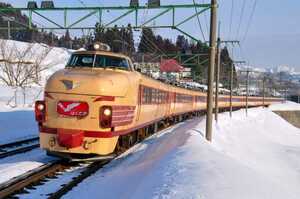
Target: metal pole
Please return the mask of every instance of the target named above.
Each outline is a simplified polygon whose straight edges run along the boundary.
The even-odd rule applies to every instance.
[[[230,79],[230,117],[232,117],[232,111],[233,109],[232,104],[233,90],[233,62],[231,62],[231,66]]]
[[[263,107],[265,107],[265,81],[266,79],[264,75],[263,80]]]
[[[215,94],[215,118],[216,122],[218,122],[218,118],[219,108],[218,104],[219,102],[219,83],[220,69],[221,55],[220,44],[221,46],[220,31],[220,21],[218,27],[218,31],[217,48],[217,58],[216,73]]]
[[[11,22],[15,20],[15,17],[12,17],[2,16],[2,20],[5,21],[7,21],[7,27],[8,25],[7,30],[7,34],[8,36],[7,37],[9,41],[11,38],[11,26],[10,22]]]
[[[210,65],[208,69],[208,84],[207,103],[207,107],[206,128],[206,138],[208,141],[212,141],[212,126],[213,98],[213,92],[214,72],[215,61],[216,49],[216,36],[217,16],[217,0],[211,0],[211,6],[210,27]]]
[[[12,39],[11,38],[10,24],[10,20],[6,21],[8,22],[8,40]]]
[[[246,116],[248,116],[248,104],[249,90],[249,72],[251,71],[247,70],[247,74],[246,89]]]

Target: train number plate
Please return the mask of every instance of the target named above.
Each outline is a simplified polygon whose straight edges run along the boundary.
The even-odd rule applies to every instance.
[[[79,117],[83,117],[88,115],[89,107],[87,103],[85,102],[66,101],[59,101],[57,104],[57,113],[63,116],[70,116]]]

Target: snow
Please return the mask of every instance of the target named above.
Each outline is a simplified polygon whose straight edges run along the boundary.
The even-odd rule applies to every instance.
[[[183,198],[200,199],[204,198],[215,199],[229,198],[234,199],[263,199],[267,198],[278,199],[286,198],[293,199],[299,198],[300,192],[300,130],[294,127],[268,109],[255,108],[250,110],[247,118],[245,114],[245,110],[235,111],[231,120],[228,113],[220,114],[219,123],[213,125],[213,142],[209,143],[203,137],[205,130],[205,120],[195,119],[176,126],[150,138],[139,144],[120,158],[113,161],[104,168],[86,180],[62,198],[85,198],[89,196],[108,198],[145,198],[164,199]]]
[[[65,170],[67,171],[57,173],[55,177],[53,178],[46,178],[42,183],[42,185],[40,185],[35,189],[26,189],[24,190],[28,193],[24,194],[17,195],[18,198],[22,199],[22,198],[26,199],[31,198],[38,198],[40,199],[45,198],[45,199],[49,198],[49,194],[53,193],[60,189],[63,185],[68,183],[69,182],[74,178],[80,175],[81,171],[82,173],[88,165],[84,164],[85,165],[81,165],[74,167],[70,167],[72,168]]]
[[[2,159],[1,158],[0,169],[0,184],[5,182],[17,176],[21,175],[25,173],[41,166],[49,162],[54,160],[56,158],[49,157],[45,155],[45,152],[40,149],[34,149],[34,150],[21,154],[20,154]]]
[[[32,85],[23,89],[19,88],[9,87],[0,82],[0,133],[1,137],[0,144],[1,144],[30,137],[38,136],[38,131],[34,116],[33,105],[35,101],[43,98],[43,86],[47,78],[56,71],[64,67],[72,51],[62,48],[50,47],[44,44],[38,43],[29,43],[10,40],[4,40],[0,39],[0,46],[4,45],[7,50],[0,53],[0,59],[14,59],[11,61],[20,61],[20,54],[26,54],[22,61],[34,61],[41,58],[41,56],[45,55],[41,64],[47,66],[47,70],[42,71],[41,78],[41,85]],[[24,52],[30,48],[30,53],[26,53]],[[49,53],[45,53],[47,49],[51,49]]]
[[[4,59],[12,61],[21,61],[34,62],[38,60],[42,60],[40,64],[42,68],[46,67],[46,70],[42,71],[41,77],[41,84],[43,85],[48,77],[58,70],[64,68],[70,56],[72,51],[64,48],[52,47],[42,43],[33,43],[23,42],[12,40],[6,40],[0,39],[0,47],[4,47],[6,50],[0,53],[0,59]],[[25,55],[24,57],[20,55]]]
[[[269,108],[274,111],[299,111],[300,109],[300,104],[290,101],[286,101],[285,103],[277,103],[270,106]]]
[[[23,101],[23,96],[22,91],[19,90],[17,93],[17,100],[18,106],[13,108],[14,104],[14,100],[7,105],[10,100],[14,94],[15,89],[4,86],[0,86],[0,133],[1,137],[0,144],[11,142],[17,140],[23,139],[25,138],[38,136],[38,131],[37,124],[35,120],[34,115],[32,103],[37,99],[41,98],[43,93],[39,91],[42,89],[38,87],[36,87],[26,89],[26,99],[24,104]]]
[[[64,198],[86,198],[90,196],[105,198],[138,198],[171,199],[175,198],[200,199],[204,198],[215,199],[229,198],[234,199],[263,199],[267,198],[278,199],[284,198],[293,199],[299,198],[300,192],[300,129],[293,126],[271,111],[276,110],[300,110],[300,105],[292,102],[274,104],[267,108],[256,108],[250,109],[247,118],[244,110],[234,112],[231,119],[228,113],[219,114],[219,124],[213,123],[213,143],[205,141],[205,118],[194,119],[165,130],[149,138],[137,145],[109,164],[68,193]],[[15,89],[0,85],[0,133],[1,137],[0,144],[24,138],[38,136],[38,131],[34,116],[32,104],[37,99],[43,98],[43,86],[32,86],[26,89],[25,102],[22,90],[17,90],[17,105],[13,99]],[[38,149],[25,153],[2,159],[0,163],[0,183],[47,163],[53,159],[45,155],[44,151]],[[47,79],[50,74],[63,67],[69,55],[69,51],[65,49],[58,49],[54,48],[44,61],[46,65],[55,60],[53,67],[43,73],[43,80]],[[32,192],[29,198],[46,197],[46,193],[53,192],[59,186],[78,174],[77,170],[65,174]],[[26,43],[8,41],[18,48],[25,48]],[[46,47],[42,44],[35,44],[38,50]]]

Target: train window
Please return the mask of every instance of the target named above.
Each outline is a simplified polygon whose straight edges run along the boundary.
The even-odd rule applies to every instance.
[[[100,68],[106,68],[108,67],[120,69],[127,70],[129,69],[129,65],[127,60],[123,58],[119,57],[108,56],[100,55],[96,55],[95,63],[95,67]]]
[[[74,67],[93,67],[94,55],[87,55],[76,54],[72,55],[67,65],[67,66]]]
[[[126,58],[110,56],[102,55],[96,55],[80,54],[73,54],[70,59],[67,65],[67,67],[87,67],[106,68],[113,68],[125,70],[129,70],[129,64]]]
[[[152,98],[152,89],[150,88],[144,87],[143,90],[143,94],[142,103],[145,104],[151,104]]]

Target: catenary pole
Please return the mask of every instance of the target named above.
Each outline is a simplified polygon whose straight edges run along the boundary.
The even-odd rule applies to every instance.
[[[243,64],[247,62],[244,61],[232,61],[231,64],[230,79],[230,117],[232,117],[233,105],[232,107],[233,103],[233,84],[234,68],[234,63],[239,64]]]
[[[221,56],[221,44],[225,43],[226,44],[230,43],[233,44],[239,44],[239,41],[235,40],[221,40],[220,35],[220,21],[219,24],[219,32],[218,34],[219,36],[217,40],[217,59],[216,72],[216,76],[215,93],[215,118],[216,122],[218,122],[219,104],[219,84],[220,74]]]
[[[266,78],[264,75],[263,80],[263,107],[265,107],[265,84]]]
[[[212,141],[212,128],[213,108],[213,92],[214,72],[215,63],[216,47],[216,36],[217,16],[217,0],[211,0],[211,6],[210,27],[210,64],[208,70],[208,84],[207,103],[207,107],[206,128],[206,138],[208,141]]]
[[[220,34],[221,33],[219,32],[219,36],[217,40],[217,60],[216,71],[216,75],[215,92],[215,118],[216,122],[218,122],[219,104],[219,84],[220,66],[221,58],[220,47],[221,43]],[[220,31],[220,23],[219,24],[219,31]]]
[[[246,83],[246,116],[248,116],[248,107],[249,93],[249,72],[251,71],[247,70],[246,72],[247,76]]]

